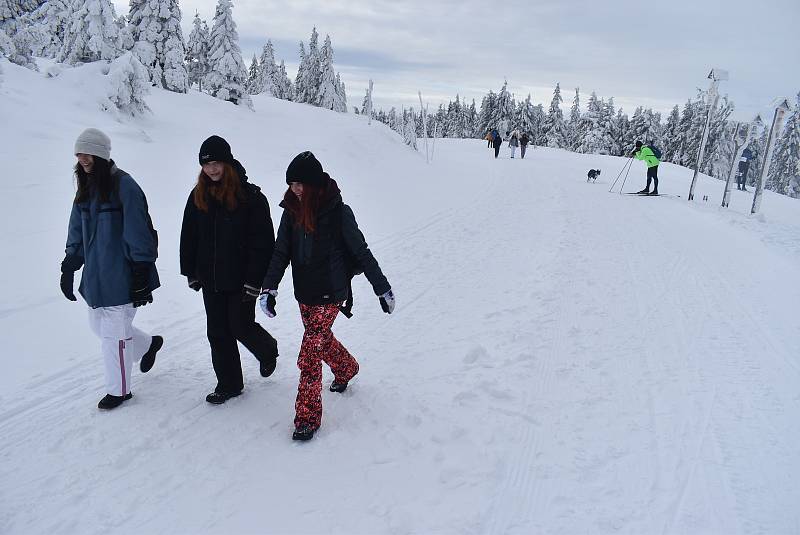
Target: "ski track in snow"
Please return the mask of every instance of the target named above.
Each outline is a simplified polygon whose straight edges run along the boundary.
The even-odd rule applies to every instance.
[[[796,321],[800,267],[797,206],[768,194],[769,217],[751,219],[742,208],[748,199],[735,192],[730,212],[672,197],[646,200],[606,193],[607,185],[585,183],[586,168],[621,168],[623,159],[534,148],[524,160],[494,159],[482,141],[438,140],[433,164],[402,146],[384,127],[310,108],[256,97],[256,114],[234,114],[242,137],[233,144],[253,177],[261,176],[277,222],[283,163],[304,147],[280,140],[259,153],[246,141],[263,133],[265,119],[284,125],[332,164],[370,245],[399,297],[395,314],[384,315],[364,277],[354,279],[355,318],[338,320],[333,331],[361,362],[361,371],[343,395],[327,392],[331,374],[325,368],[323,424],[312,443],[290,441],[301,327],[288,275],[281,285],[276,319],[258,318],[279,340],[281,354],[275,375],[261,379],[254,357],[242,350],[245,394],[216,408],[203,400],[214,384],[201,303],[176,272],[177,201],[182,208],[195,167],[160,157],[169,174],[189,180],[144,183],[162,239],[159,264],[164,286],[136,322],[166,337],[154,370],[144,377],[134,368],[133,399],[117,410],[102,414],[96,408],[103,379],[97,341],[87,333],[84,307],[64,303],[57,291],[57,269],[65,226],[48,221],[2,235],[31,264],[4,268],[5,294],[16,296],[0,309],[0,324],[11,348],[25,359],[0,400],[0,533],[365,533],[504,534],[553,533],[770,534],[799,533],[800,331]],[[117,138],[143,151],[168,138],[194,159],[196,147],[178,135],[198,105],[223,125],[232,107],[196,94],[178,97],[154,90],[154,117],[127,126],[82,109]],[[4,63],[5,86],[21,110],[7,110],[19,126],[30,112],[18,78],[32,94],[50,94],[33,74]],[[55,124],[41,154],[55,154],[74,141],[63,130],[70,116],[37,116],[38,124]],[[664,164],[660,190],[680,195],[692,172]],[[55,184],[42,202],[66,218],[69,187]],[[15,190],[20,207],[39,193],[39,175]],[[22,154],[25,135],[0,135],[0,145]],[[52,288],[18,289],[44,273],[53,280]],[[52,331],[42,340],[25,341],[37,321]],[[721,189],[721,183],[702,177],[698,196]],[[645,168],[633,166],[628,185],[640,185]],[[56,82],[69,94],[69,70]],[[43,162],[52,173],[62,161]]]

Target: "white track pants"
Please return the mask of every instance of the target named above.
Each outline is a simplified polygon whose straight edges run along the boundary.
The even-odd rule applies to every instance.
[[[511,158],[513,158],[515,157],[516,149],[518,147],[514,146],[510,146]]]
[[[133,362],[139,360],[149,348],[152,341],[151,336],[131,325],[137,310],[130,304],[117,306],[89,309],[89,321],[91,329],[101,340],[101,349],[105,365],[105,380],[107,393],[116,396],[122,396],[128,394],[131,390],[130,378]]]

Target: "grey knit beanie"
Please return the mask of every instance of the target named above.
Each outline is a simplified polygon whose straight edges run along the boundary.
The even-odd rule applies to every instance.
[[[89,154],[106,160],[110,160],[111,144],[110,138],[103,132],[94,128],[88,128],[79,135],[75,143],[74,150],[74,154]]]

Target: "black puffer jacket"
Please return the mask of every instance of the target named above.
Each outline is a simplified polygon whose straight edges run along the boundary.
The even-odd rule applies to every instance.
[[[180,260],[181,274],[199,280],[205,289],[215,291],[241,291],[245,282],[258,288],[270,263],[274,245],[274,231],[267,201],[259,187],[248,182],[245,169],[236,160],[234,166],[242,182],[243,199],[233,211],[229,211],[213,198],[209,200],[207,213],[197,209],[193,199],[194,189],[190,194],[185,208],[180,240]]]
[[[295,297],[301,304],[314,305],[343,302],[347,299],[350,275],[345,256],[345,248],[357,262],[371,284],[376,295],[380,296],[391,288],[368,247],[364,237],[358,227],[352,209],[343,202],[339,189],[335,181],[326,175],[326,201],[318,214],[315,231],[309,234],[295,224],[293,216],[281,201],[284,211],[278,228],[274,252],[262,288],[267,289],[277,289],[287,267],[291,261]]]

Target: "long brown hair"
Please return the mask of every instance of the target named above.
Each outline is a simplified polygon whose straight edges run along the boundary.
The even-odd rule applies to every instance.
[[[74,202],[79,203],[85,202],[89,200],[95,192],[97,192],[100,202],[105,203],[110,202],[111,194],[116,190],[117,186],[111,175],[111,161],[94,156],[94,161],[91,173],[86,173],[80,164],[76,163],[74,170],[77,183],[77,190]]]
[[[316,229],[316,225],[318,213],[323,203],[327,189],[327,186],[316,186],[307,184],[303,184],[303,193],[300,200],[291,190],[291,185],[286,191],[284,195],[284,205],[294,217],[295,224],[302,228],[307,232],[311,233]]]
[[[225,206],[227,210],[231,211],[235,210],[242,199],[242,193],[241,180],[238,174],[230,164],[223,162],[223,166],[224,170],[222,179],[218,182],[214,182],[201,168],[196,186],[194,190],[193,198],[195,206],[200,210],[204,212],[208,212],[208,203],[210,198],[214,199]]]

